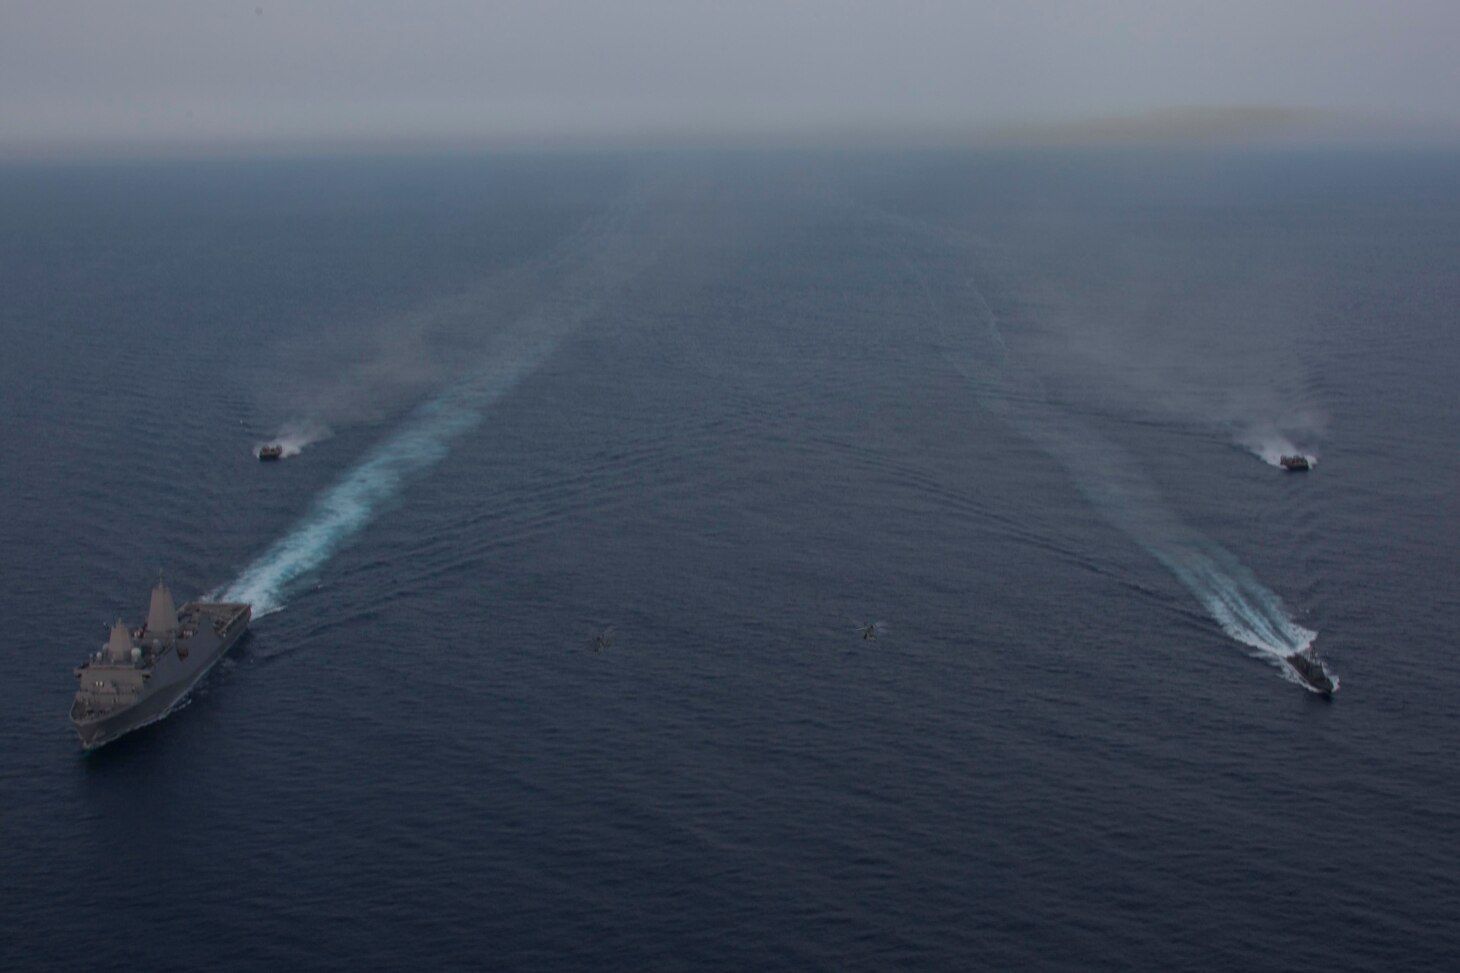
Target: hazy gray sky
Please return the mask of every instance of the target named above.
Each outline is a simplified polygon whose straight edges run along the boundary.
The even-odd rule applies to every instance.
[[[492,140],[682,138],[754,136],[835,137],[858,133],[956,132],[1108,118],[1196,106],[1293,109],[1456,126],[1460,114],[1460,0],[965,0],[726,0],[539,0],[535,2],[328,0],[283,3],[276,0],[0,0],[0,150],[126,147],[162,143],[196,146],[364,140]]]

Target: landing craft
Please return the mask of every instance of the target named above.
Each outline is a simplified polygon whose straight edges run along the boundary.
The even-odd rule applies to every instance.
[[[1311,646],[1285,657],[1285,660],[1302,681],[1306,687],[1327,697],[1331,697],[1339,688],[1339,680],[1328,671],[1324,663],[1316,654],[1316,649]]]
[[[1292,472],[1307,471],[1311,469],[1311,462],[1307,456],[1300,454],[1280,456],[1280,465],[1287,471]]]
[[[283,444],[265,444],[257,450],[257,458],[261,461],[276,461],[282,458],[284,450]]]

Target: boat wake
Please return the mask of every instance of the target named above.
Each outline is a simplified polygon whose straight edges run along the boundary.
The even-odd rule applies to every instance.
[[[1293,622],[1278,596],[1268,589],[1231,553],[1209,541],[1198,541],[1188,545],[1162,545],[1149,550],[1198,600],[1229,637],[1253,649],[1267,661],[1281,663],[1290,655],[1308,648],[1318,633]]]
[[[1131,537],[1187,589],[1227,636],[1286,672],[1286,657],[1307,647],[1318,634],[1296,623],[1279,598],[1230,552],[1181,520],[1130,454],[1054,404],[1037,374],[1018,361],[1001,329],[998,315],[972,279],[953,267],[935,275],[944,284],[935,288],[932,271],[908,262],[920,289],[943,328],[948,358],[966,376],[981,404],[1042,449],[1067,470],[1075,486],[1102,517]],[[1290,443],[1273,437],[1249,448],[1275,450],[1271,462],[1277,464],[1285,446],[1295,453]]]
[[[503,364],[490,379],[483,378],[419,408],[399,431],[372,450],[362,461],[316,499],[302,521],[255,560],[234,581],[213,597],[220,600],[251,603],[255,619],[281,609],[290,583],[318,567],[373,519],[381,505],[397,493],[408,480],[432,467],[446,455],[452,442],[479,421],[482,411],[538,361],[524,358]]]
[[[486,363],[413,411],[398,430],[370,451],[313,501],[305,516],[210,599],[251,603],[255,619],[283,609],[294,583],[319,567],[370,523],[386,503],[412,481],[439,463],[459,438],[480,424],[490,406],[546,361],[564,338],[597,311],[606,295],[639,269],[655,251],[654,240],[626,239],[625,217],[619,212],[595,232],[578,236],[551,264],[562,272],[554,297],[489,337],[483,356]],[[295,442],[296,451],[303,448],[303,440]]]
[[[1283,456],[1300,455],[1306,457],[1310,465],[1316,466],[1318,461],[1317,454],[1302,451],[1285,435],[1270,427],[1254,427],[1243,431],[1237,438],[1238,444],[1269,465],[1281,468],[1281,460]]]
[[[1296,623],[1278,595],[1265,586],[1234,554],[1183,521],[1130,456],[1114,444],[1043,402],[1024,400],[1013,422],[1068,470],[1076,486],[1101,516],[1133,539],[1187,589],[1226,635],[1266,661],[1280,665],[1287,656],[1306,648],[1318,634]]]
[[[283,450],[280,458],[289,458],[299,455],[307,446],[331,437],[332,432],[329,426],[315,420],[299,419],[285,423],[275,437],[270,441],[255,444],[255,456],[266,446],[281,446]]]

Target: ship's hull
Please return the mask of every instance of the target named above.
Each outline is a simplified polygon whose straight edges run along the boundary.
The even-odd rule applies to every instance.
[[[73,709],[72,722],[84,750],[94,750],[131,732],[165,717],[178,707],[202,679],[246,633],[250,614],[245,606],[242,616],[220,636],[209,630],[188,642],[185,654],[174,651],[167,654],[165,661],[157,667],[145,693],[132,705],[98,716],[79,715]]]
[[[1300,654],[1289,655],[1285,660],[1307,689],[1329,698],[1338,690],[1338,680],[1330,674],[1322,662],[1306,659]]]

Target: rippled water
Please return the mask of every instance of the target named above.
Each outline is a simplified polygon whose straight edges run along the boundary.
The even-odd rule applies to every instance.
[[[1447,155],[1341,153],[1226,155],[704,155],[150,164],[0,170],[0,383],[5,650],[0,967],[666,969],[1442,969],[1460,948],[1453,653],[1456,560],[1460,167]],[[254,630],[180,713],[86,757],[65,722],[75,665],[115,615],[137,618],[159,567],[181,599],[217,591],[255,601]],[[1301,689],[1278,658],[1313,639],[1344,681],[1332,703]],[[1322,458],[1310,475],[1282,474],[1268,454],[1293,447]],[[284,433],[297,454],[260,465],[251,450]]]

